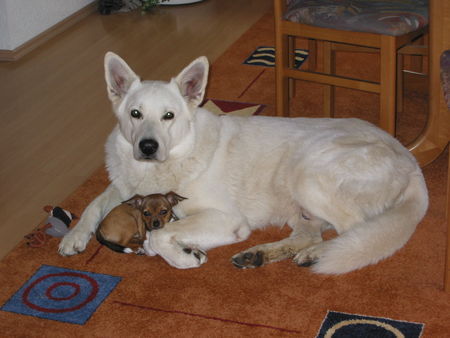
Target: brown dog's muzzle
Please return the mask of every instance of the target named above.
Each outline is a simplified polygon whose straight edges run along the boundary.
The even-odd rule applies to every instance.
[[[147,231],[150,231],[160,229],[164,227],[165,222],[160,220],[161,219],[156,218],[154,219],[149,220],[151,221],[145,221],[145,227]]]
[[[155,229],[160,229],[158,228],[162,227],[163,224],[162,223],[159,219],[156,219],[152,221],[152,228]]]

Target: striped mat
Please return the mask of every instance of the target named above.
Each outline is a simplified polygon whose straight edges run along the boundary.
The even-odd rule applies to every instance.
[[[243,62],[244,64],[271,67],[275,67],[275,48],[268,46],[260,46]],[[299,68],[303,63],[306,59],[308,55],[308,51],[301,49],[295,49],[295,59],[294,68]]]

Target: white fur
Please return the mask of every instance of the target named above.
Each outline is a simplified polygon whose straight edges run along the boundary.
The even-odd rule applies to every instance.
[[[89,205],[75,228],[62,240],[59,250],[62,255],[71,255],[83,250],[102,217],[119,202],[137,194],[164,193],[174,191],[188,198],[174,209],[180,220],[166,225],[163,229],[152,232],[145,245],[148,254],[160,254],[169,264],[179,268],[197,267],[206,261],[206,256],[199,259],[198,252],[219,246],[245,240],[252,230],[271,224],[282,225],[288,223],[296,232],[301,222],[301,210],[305,210],[336,229],[339,235],[336,239],[324,242],[310,241],[293,258],[301,264],[303,258],[311,254],[319,260],[313,270],[322,273],[343,273],[374,263],[392,254],[405,244],[424,215],[428,204],[427,191],[421,171],[412,155],[396,140],[383,131],[366,122],[356,119],[325,119],[216,116],[198,106],[203,97],[207,80],[208,65],[205,57],[195,60],[170,82],[140,81],[123,60],[113,53],[108,53],[105,58],[107,89],[120,124],[112,131],[106,145],[106,158],[111,184],[106,191]],[[154,138],[160,145],[152,160],[140,158],[139,141],[145,138]],[[136,119],[130,116],[131,109],[139,109],[144,118]],[[176,115],[172,120],[161,119],[168,110]],[[186,248],[193,249],[196,255],[186,253]]]

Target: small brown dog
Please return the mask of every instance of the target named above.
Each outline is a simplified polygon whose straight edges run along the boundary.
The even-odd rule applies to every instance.
[[[178,202],[187,199],[173,192],[165,194],[153,194],[146,196],[137,195],[119,205],[113,209],[109,213],[100,224],[96,232],[97,239],[100,243],[117,252],[143,254],[142,245],[146,237],[146,231],[150,231],[162,228],[167,222],[178,219],[172,209]]]

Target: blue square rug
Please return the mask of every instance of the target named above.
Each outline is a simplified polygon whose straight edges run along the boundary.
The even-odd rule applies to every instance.
[[[323,338],[327,337],[338,338],[393,338],[397,337],[412,338],[417,338],[421,336],[424,325],[420,323],[402,321],[379,317],[374,317],[350,314],[339,312],[329,311],[324,321],[316,338]]]
[[[120,281],[121,277],[69,269],[46,265],[42,265],[36,272],[0,309],[5,311],[76,324],[83,324],[87,321]]]

